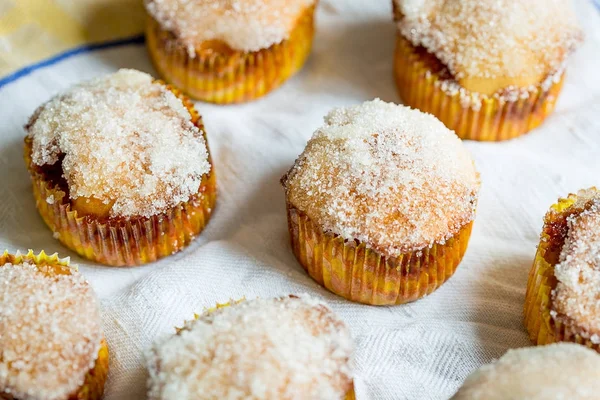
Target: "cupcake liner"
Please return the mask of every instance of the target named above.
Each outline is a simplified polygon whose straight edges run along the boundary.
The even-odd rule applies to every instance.
[[[540,242],[531,271],[530,271],[524,309],[525,318],[524,323],[532,342],[539,345],[551,344],[557,341],[554,330],[552,319],[550,314],[551,292],[556,285],[553,268],[543,257],[549,247],[546,242]]]
[[[36,255],[31,249],[25,254],[18,252],[11,254],[7,251],[0,255],[0,266],[8,263],[13,264],[20,264],[27,262],[34,264],[37,266],[42,266],[47,265],[52,266],[57,273],[64,271],[65,274],[69,274],[72,269],[77,269],[74,267],[70,266],[70,261],[68,257],[63,259],[59,258],[57,253],[48,256],[43,250]]]
[[[520,98],[516,101],[507,101],[494,96],[481,95],[476,106],[464,106],[461,101],[461,94],[457,91],[451,95],[443,90],[444,80],[441,76],[427,67],[413,45],[398,33],[396,42],[395,61],[395,76],[397,88],[404,104],[432,114],[442,121],[448,128],[454,130],[461,139],[484,141],[500,141],[515,138],[539,126],[548,115],[552,113],[563,83],[564,73],[547,91],[539,87],[526,98]]]
[[[345,400],[354,400],[356,399],[355,395],[354,384],[351,389],[348,392],[345,397]]]
[[[104,386],[108,375],[109,363],[109,350],[106,342],[103,338],[94,367],[86,374],[84,383],[78,391],[69,397],[69,400],[101,400],[104,392]]]
[[[572,342],[581,344],[600,352],[600,344],[594,344],[588,339],[580,335],[581,330],[576,325],[557,320],[551,316],[552,304],[551,295],[557,284],[557,280],[554,274],[554,265],[557,260],[560,249],[552,248],[550,237],[545,226],[529,276],[524,306],[524,324],[528,332],[531,342],[537,345],[545,345],[557,342]],[[559,213],[567,211],[577,201],[577,195],[572,194],[552,206],[552,210]],[[555,221],[549,221],[547,217],[546,224],[550,225]]]
[[[288,224],[293,252],[302,266],[314,280],[332,292],[349,300],[372,305],[390,305],[411,302],[431,293],[452,276],[466,251],[472,227],[472,222],[465,225],[451,238],[443,244],[435,244],[431,247],[392,258],[385,257],[365,244],[354,241],[346,241],[340,236],[325,232],[303,213],[288,203],[287,208]]]
[[[105,339],[102,339],[96,360],[93,368],[89,370],[81,387],[73,394],[69,396],[69,400],[100,400],[103,395],[105,383],[108,375],[109,363],[109,350]],[[19,252],[13,255],[6,251],[0,255],[0,267],[6,263],[17,264],[21,264],[24,262],[30,262],[41,268],[48,266],[52,268],[51,272],[54,274],[70,274],[72,270],[76,270],[76,268],[71,266],[69,258],[60,259],[56,253],[48,255],[43,251],[36,255],[31,249],[26,255]],[[4,398],[2,394],[0,392],[0,398]]]
[[[31,155],[32,149],[31,140],[28,136],[25,140],[25,160],[31,176],[34,197],[39,212],[45,222],[62,244],[86,258],[96,262],[112,266],[133,266],[152,262],[179,251],[188,245],[205,227],[212,213],[216,200],[216,178],[210,154],[208,160],[211,167],[210,172],[203,177],[198,193],[192,196],[189,200],[169,209],[162,213],[149,217],[132,217],[128,218],[118,217],[99,218],[92,215],[79,216],[77,210],[72,209],[67,193],[58,186],[46,180],[45,176],[32,165]],[[192,121],[204,132],[202,120],[190,101],[182,96],[179,90],[166,86],[182,99],[192,117]]]
[[[314,31],[314,6],[306,9],[299,19],[289,38],[268,48],[253,52],[236,51],[229,49],[225,52],[216,49],[198,50],[191,56],[188,48],[178,42],[173,33],[163,29],[157,21],[148,15],[146,34],[148,50],[155,67],[162,77],[195,99],[221,104],[244,102],[261,97],[280,85],[302,67],[310,53]]]

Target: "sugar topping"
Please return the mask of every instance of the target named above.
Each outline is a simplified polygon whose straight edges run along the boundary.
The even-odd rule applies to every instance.
[[[317,0],[146,0],[145,4],[148,11],[163,28],[172,32],[178,40],[188,48],[190,55],[194,56],[194,50],[206,41],[217,40],[224,42],[233,49],[244,51],[257,51],[267,48],[288,38],[302,12],[315,4]]]
[[[63,175],[68,185],[70,199],[93,198],[112,205],[111,216],[145,216],[154,215],[187,200],[198,191],[203,175],[210,171],[207,148],[202,132],[192,121],[192,117],[180,99],[163,85],[154,81],[150,75],[138,71],[123,69],[116,73],[81,84],[41,106],[32,117],[27,127],[29,135],[32,139],[32,160],[37,166],[52,165],[61,160]]]
[[[533,400],[562,399],[590,400],[597,399],[600,391],[600,356],[596,352],[578,344],[566,343],[559,343],[550,345],[510,350],[496,362],[483,366],[468,377],[459,391],[452,399],[457,400],[490,400],[523,399]]]
[[[324,126],[316,131],[295,164],[282,180],[290,203],[327,231],[340,235],[348,240],[357,239],[388,256],[396,256],[405,252],[419,250],[437,243],[443,243],[465,225],[473,220],[479,186],[479,176],[470,155],[457,136],[432,115],[377,99],[358,106],[335,109],[326,116]]]
[[[580,213],[571,215],[567,220],[568,232],[560,254],[559,263],[555,265],[554,272],[558,281],[553,296],[552,306],[554,317],[567,319],[574,322],[580,330],[579,334],[600,344],[600,193],[586,204],[585,210]]]
[[[0,266],[0,391],[21,400],[64,400],[76,392],[83,383],[86,373],[94,366],[102,338],[99,312],[96,299],[89,285],[79,273],[73,270],[56,274],[46,267],[39,267],[26,261],[20,264],[8,263]]]
[[[352,381],[349,363],[353,350],[353,343],[348,330],[324,303],[305,295],[300,297],[293,296],[275,299],[260,299],[245,301],[205,313],[187,324],[178,334],[162,340],[154,346],[150,359],[149,400],[204,398],[230,400],[244,399],[255,400],[288,400],[302,398],[318,400],[343,399],[346,392],[351,389]]]
[[[582,35],[571,2],[567,0],[537,0],[525,1],[503,0],[394,0],[399,13],[398,20],[399,32],[416,46],[422,46],[444,63],[458,81],[475,80],[480,87],[483,80],[496,79],[519,86],[542,82],[546,77],[562,70],[566,57],[581,43]]]

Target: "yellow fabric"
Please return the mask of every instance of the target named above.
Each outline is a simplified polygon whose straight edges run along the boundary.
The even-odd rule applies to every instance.
[[[142,0],[0,0],[0,78],[31,64],[35,63],[67,50],[89,43],[99,43],[134,36],[143,32],[144,12]]]

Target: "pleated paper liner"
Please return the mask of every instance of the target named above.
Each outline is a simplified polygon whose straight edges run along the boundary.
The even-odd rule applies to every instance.
[[[293,252],[302,266],[313,279],[332,292],[349,300],[372,305],[391,305],[411,302],[431,293],[452,276],[462,259],[466,251],[472,228],[472,222],[465,225],[451,238],[443,244],[434,244],[432,247],[404,254],[395,258],[389,258],[368,247],[365,243],[358,243],[354,241],[346,241],[340,236],[325,232],[302,212],[287,203],[288,224]]]
[[[579,334],[581,330],[577,326],[554,319],[551,314],[552,306],[551,294],[557,284],[557,280],[554,274],[554,266],[557,262],[566,233],[566,217],[582,210],[574,210],[573,204],[577,201],[578,195],[572,194],[565,198],[561,199],[550,208],[555,214],[550,213],[546,215],[544,228],[533,265],[530,271],[527,288],[524,307],[524,324],[529,334],[530,340],[537,345],[544,345],[559,342],[572,342],[581,344],[600,352],[600,345],[592,343],[589,339],[583,337]]]
[[[104,386],[108,375],[109,363],[109,350],[106,342],[103,338],[94,367],[87,373],[83,384],[75,393],[70,396],[68,400],[101,400],[104,390]],[[21,264],[25,262],[36,265],[40,270],[52,275],[61,275],[70,274],[73,267],[69,267],[69,258],[60,259],[56,253],[52,255],[47,255],[43,250],[38,254],[33,253],[30,249],[27,254],[16,253],[15,255],[5,252],[0,255],[0,267],[6,263],[17,264]],[[18,400],[7,394],[0,393],[0,399]]]
[[[311,6],[305,10],[298,20],[289,38],[268,48],[253,52],[234,51],[222,43],[205,43],[204,48],[196,50],[194,56],[190,55],[187,47],[179,43],[174,34],[162,28],[156,20],[148,16],[146,35],[148,49],[155,68],[164,79],[195,99],[220,104],[244,102],[255,99],[264,95],[279,86],[302,67],[310,53],[314,31],[314,13],[315,7]]]
[[[211,307],[204,312],[211,313],[219,309],[231,306],[242,302],[245,301],[245,297],[241,299],[237,300],[232,300],[228,302],[224,303],[217,303],[215,307]],[[345,397],[344,400],[354,400],[356,399],[355,395],[354,384],[351,389],[348,392]],[[194,319],[198,319],[200,315],[198,314],[194,314]],[[176,328],[178,334],[183,328]]]
[[[108,346],[105,340],[103,338],[95,365],[86,375],[84,383],[80,389],[74,394],[69,397],[69,400],[101,400],[104,392],[104,385],[108,376],[109,364],[109,355]]]
[[[31,138],[25,138],[25,159],[33,184],[33,191],[37,207],[44,221],[61,243],[81,256],[96,262],[112,266],[133,266],[152,262],[179,251],[188,245],[204,228],[208,222],[216,201],[216,178],[209,151],[210,172],[202,178],[199,191],[188,200],[159,214],[149,217],[133,217],[125,218],[117,217],[99,218],[92,215],[80,215],[71,206],[68,195],[57,183],[49,180],[40,168],[32,165],[31,157],[32,147]],[[192,116],[192,121],[204,132],[202,120],[190,101],[181,95],[179,91],[168,86],[181,99]]]
[[[443,79],[438,72],[432,70],[417,49],[406,39],[398,33],[396,44],[394,73],[398,90],[404,104],[432,114],[442,121],[448,128],[454,130],[461,139],[484,141],[501,141],[518,137],[537,127],[553,112],[557,98],[563,85],[564,74],[545,92],[540,86],[526,98],[520,98],[516,101],[508,101],[492,96],[480,95],[479,107],[463,106],[459,92],[450,94],[443,90]]]

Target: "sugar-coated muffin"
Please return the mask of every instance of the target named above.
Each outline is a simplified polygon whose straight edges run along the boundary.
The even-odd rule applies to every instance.
[[[331,291],[348,299],[369,304],[398,304],[415,300],[435,290],[453,274],[466,250],[474,217],[480,181],[472,159],[460,140],[435,117],[410,108],[377,100],[352,107],[335,109],[326,116],[324,125],[316,131],[303,152],[282,180],[287,200],[288,222],[293,252],[310,276]]]
[[[566,60],[582,41],[582,35],[570,0],[537,0],[524,2],[513,0],[393,0],[394,14],[398,29],[395,62],[395,72],[398,89],[404,103],[435,115],[463,139],[494,141],[514,138],[538,126],[553,110],[562,85]]]
[[[149,52],[154,65],[163,78],[196,99],[216,103],[236,103],[255,99],[275,89],[302,67],[311,50],[314,28],[314,13],[317,0],[145,0],[148,17],[146,35]]]
[[[546,214],[540,241],[533,265],[529,277],[524,310],[525,316],[525,325],[533,342],[540,345],[562,341],[581,343],[600,352],[600,258],[600,192],[595,188],[589,188],[561,199]]]
[[[0,253],[0,398],[8,400],[101,400],[109,366],[107,345],[103,336],[98,304],[92,289],[87,282],[68,261],[59,259],[56,255],[46,256],[43,252],[36,256],[30,251],[27,255]]]
[[[149,360],[149,400],[202,400],[206,399],[235,400],[289,400],[296,399],[327,400],[354,400],[351,361],[354,345],[349,332],[344,323],[320,300],[305,295],[268,299],[259,299],[223,304],[207,311],[188,322],[174,335],[160,340],[153,346]]]
[[[37,207],[44,220],[61,242],[84,257],[109,265],[138,265],[169,255],[186,246],[206,225],[215,203],[216,183],[201,118],[188,100],[145,73],[133,70],[121,70],[116,73],[81,84],[53,98],[38,108],[26,126],[25,158],[32,180]]]
[[[592,400],[597,399],[600,392],[600,355],[580,345],[565,343],[561,343],[547,346],[510,350],[496,362],[483,366],[469,376],[452,400],[546,400],[550,399],[561,400]]]

